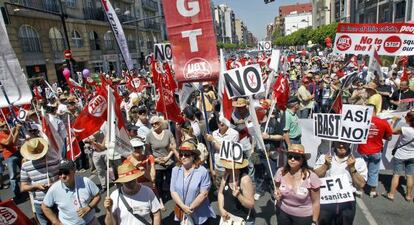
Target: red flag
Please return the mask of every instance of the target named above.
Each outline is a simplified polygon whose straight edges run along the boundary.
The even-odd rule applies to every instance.
[[[60,135],[59,135],[57,130],[51,124],[49,120],[49,116],[47,113],[46,115],[43,109],[42,111],[42,129],[43,133],[47,136],[49,143],[49,144],[59,155],[60,157],[61,153],[61,149],[62,150],[64,146],[64,142]]]
[[[339,93],[332,105],[332,107],[331,107],[334,112],[338,114],[342,113],[342,108],[343,104],[342,99],[342,95],[340,94]]]
[[[17,207],[13,200],[9,199],[9,200],[0,203],[1,224],[16,225],[34,225],[34,223]]]
[[[41,100],[42,98],[42,96],[41,96],[39,88],[41,89],[41,87],[37,86],[36,85],[33,89],[33,92],[36,100]]]
[[[81,153],[80,147],[77,139],[73,131],[70,126],[71,126],[69,123],[69,126],[67,130],[67,136],[66,141],[67,145],[66,159],[71,160],[75,160],[80,157]]]
[[[226,69],[228,70],[232,69],[230,64],[225,63],[223,55],[222,50],[220,50],[220,70],[221,70],[218,83],[218,92],[221,104],[220,111],[220,116],[221,116],[225,119],[227,124],[225,125],[229,126],[231,125],[230,120],[231,122],[232,108],[232,101],[229,97],[229,96],[225,87],[225,82],[223,73],[224,73]]]
[[[358,67],[358,60],[356,55],[355,55],[351,57],[350,62],[351,63],[356,67]]]
[[[74,91],[74,89],[78,89],[79,91],[84,92],[86,91],[86,89],[76,82],[71,78],[69,77],[65,77],[67,83],[70,89],[70,92],[73,93]]]
[[[102,87],[97,90],[96,95],[89,102],[76,119],[72,127],[76,133],[76,136],[81,140],[82,140],[92,135],[99,130],[102,125],[107,119],[107,92],[106,88]]]
[[[409,79],[408,80],[407,66],[408,60],[408,56],[400,56],[399,61],[400,62],[402,63],[403,67],[403,71],[402,75],[400,79],[402,81],[408,81]]]
[[[172,73],[170,66],[168,62],[166,62],[165,64],[164,62],[165,69],[166,79],[166,83],[168,86],[167,88],[174,91],[178,88],[177,87],[176,81],[175,81],[173,76]]]
[[[273,97],[277,103],[277,108],[280,110],[285,110],[288,101],[290,89],[289,91],[289,85],[288,80],[281,72],[273,86]]]

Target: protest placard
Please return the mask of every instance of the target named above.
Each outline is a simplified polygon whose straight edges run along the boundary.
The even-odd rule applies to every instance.
[[[271,60],[269,66],[270,69],[274,69],[272,70],[278,71],[280,58],[280,50],[273,49],[275,50],[272,50]]]
[[[368,106],[356,105],[344,104],[342,109],[341,120],[341,133],[340,131],[341,140],[349,143],[360,144],[365,144],[367,140],[372,118],[373,112],[373,107]]]
[[[24,108],[21,108],[18,114],[18,120],[23,121],[25,121],[28,114],[28,110],[27,112]]]
[[[163,61],[167,61],[171,62],[172,60],[172,51],[170,43],[157,43],[159,44],[154,44],[154,56],[156,60]]]
[[[228,161],[232,161],[240,163],[242,163],[243,159],[243,155],[242,146],[241,144],[237,142],[227,141],[223,141],[221,146],[219,154],[220,158]]]
[[[204,1],[196,0],[192,1],[170,0],[163,0],[163,6],[168,36],[173,52],[178,54],[173,54],[173,58],[175,70],[175,77],[178,82],[208,81],[217,79],[220,70],[216,45],[216,36],[214,31],[213,20],[211,13],[210,1]]]
[[[339,203],[354,201],[353,189],[346,174],[341,175],[323,178],[320,178],[322,185],[321,183],[320,190],[320,204],[324,204]]]
[[[258,93],[264,92],[265,90],[262,80],[260,65],[256,64],[251,65],[226,71],[223,75],[225,81],[225,85],[228,91],[230,98],[242,97],[251,96]]]
[[[414,55],[414,24],[404,23],[391,23],[365,24],[341,23],[338,24],[336,36],[333,49],[335,53],[344,54],[369,54],[374,47],[379,55],[399,56],[408,55]]]
[[[328,140],[332,140],[334,141],[339,139],[340,137],[341,121],[341,115],[339,114],[333,114],[317,113],[313,115],[314,125],[314,135],[317,137]]]
[[[271,41],[261,41],[258,43],[258,47],[259,51],[268,51],[272,50],[272,46]]]

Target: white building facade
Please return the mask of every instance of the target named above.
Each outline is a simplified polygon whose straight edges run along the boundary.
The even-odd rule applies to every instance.
[[[292,12],[291,14],[286,16],[284,19],[284,34],[287,35],[288,35],[300,29],[305,28],[312,26],[312,13],[300,13]]]

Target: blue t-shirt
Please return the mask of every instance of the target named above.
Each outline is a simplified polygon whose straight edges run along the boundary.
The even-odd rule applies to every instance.
[[[82,218],[79,217],[77,211],[80,208],[86,207],[89,203],[93,197],[99,194],[99,190],[95,183],[94,183],[88,178],[79,176],[75,176],[76,188],[70,189],[60,180],[53,184],[47,192],[43,202],[49,208],[57,205],[59,212],[59,219],[62,224],[69,225],[85,225],[92,221],[91,220],[95,218],[95,210],[91,210],[87,215]]]

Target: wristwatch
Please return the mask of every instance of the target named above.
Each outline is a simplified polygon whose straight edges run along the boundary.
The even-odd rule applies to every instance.
[[[317,222],[316,221],[312,221],[311,225],[317,225]]]

